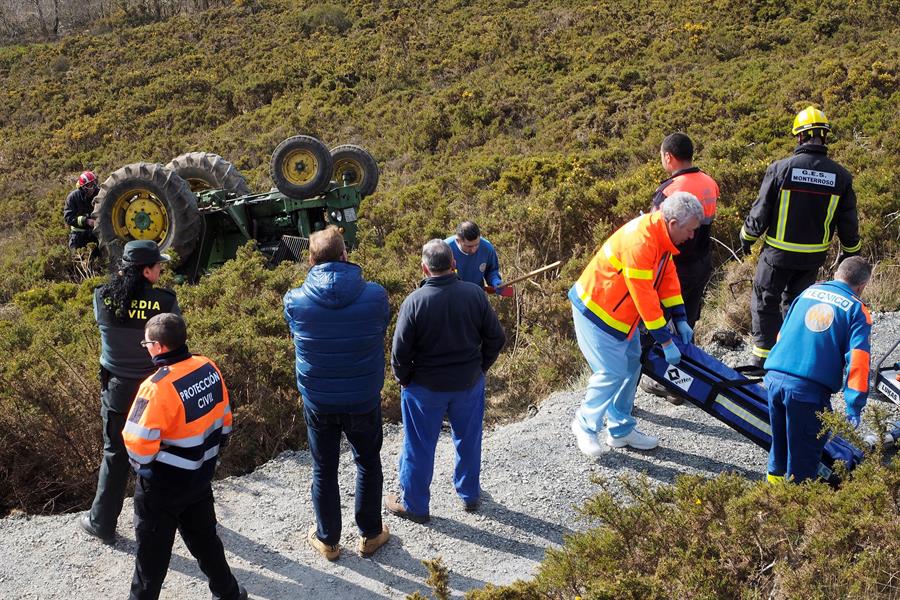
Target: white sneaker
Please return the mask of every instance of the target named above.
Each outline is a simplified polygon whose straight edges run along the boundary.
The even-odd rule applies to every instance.
[[[592,457],[598,457],[606,453],[610,448],[598,442],[596,434],[587,431],[578,423],[577,419],[573,419],[571,425],[571,429],[576,438],[577,444],[580,450],[585,454]]]
[[[649,450],[658,446],[658,438],[645,434],[634,428],[628,435],[618,438],[612,437],[607,431],[606,438],[606,444],[611,447],[618,448],[629,446],[636,449],[645,450]]]

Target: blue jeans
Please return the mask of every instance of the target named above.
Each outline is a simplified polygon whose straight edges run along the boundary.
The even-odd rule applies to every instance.
[[[573,307],[573,316],[577,342],[592,371],[581,407],[576,412],[576,419],[584,430],[598,434],[606,427],[613,438],[625,437],[635,429],[636,421],[632,415],[635,393],[640,377],[640,343],[637,334],[629,340],[619,340],[604,331]]]
[[[399,461],[399,478],[403,502],[407,510],[414,515],[423,516],[429,514],[430,489],[433,473],[435,451],[444,415],[449,417],[456,454],[454,485],[458,495],[464,502],[473,502],[480,498],[480,467],[484,405],[484,376],[472,388],[459,391],[433,391],[416,384],[410,384],[401,390],[401,400],[404,436],[404,441]]]
[[[332,546],[340,541],[342,527],[338,473],[341,434],[346,435],[357,467],[355,502],[355,519],[361,535],[373,538],[382,532],[381,506],[383,478],[380,454],[383,438],[380,402],[371,412],[359,414],[317,412],[304,403],[304,414],[307,426],[308,442],[313,464],[311,492],[318,528],[317,533],[319,540]]]
[[[823,424],[815,413],[823,410],[830,410],[830,390],[817,383],[777,371],[769,371],[764,380],[768,393],[768,397],[772,440],[769,454],[768,473],[772,475],[790,477],[797,483],[816,477],[823,449],[827,441],[827,437],[817,438]]]

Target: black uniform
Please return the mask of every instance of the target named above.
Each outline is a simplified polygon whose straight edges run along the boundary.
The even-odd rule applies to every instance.
[[[63,217],[66,224],[70,226],[68,245],[73,249],[85,247],[90,243],[97,243],[97,239],[94,235],[92,229],[87,225],[86,221],[91,215],[93,211],[93,201],[84,192],[83,188],[77,188],[68,194],[65,201],[63,212]]]
[[[93,299],[94,315],[101,332],[101,414],[103,421],[104,453],[99,472],[97,491],[89,515],[92,526],[104,537],[112,537],[122,508],[129,469],[128,457],[122,437],[122,431],[126,423],[127,416],[142,381],[157,370],[147,352],[141,345],[147,320],[160,313],[180,313],[175,294],[172,290],[152,287],[149,283],[132,301],[124,321],[117,320],[113,309],[106,305],[100,294],[102,286],[95,289]]]
[[[847,170],[827,156],[827,148],[821,144],[806,143],[797,147],[791,157],[774,162],[768,167],[757,199],[751,208],[740,234],[742,241],[751,244],[765,234],[764,247],[757,268],[751,301],[755,357],[766,358],[774,344],[785,313],[794,299],[815,280],[819,268],[823,265],[833,236],[836,229],[844,256],[858,253],[861,247],[855,194],[852,187],[852,177]]]

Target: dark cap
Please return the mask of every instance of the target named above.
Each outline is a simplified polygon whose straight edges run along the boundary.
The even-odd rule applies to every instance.
[[[160,253],[158,245],[153,240],[134,240],[126,243],[122,257],[122,261],[126,263],[138,265],[153,265],[157,263],[166,262],[170,260],[170,256]]]

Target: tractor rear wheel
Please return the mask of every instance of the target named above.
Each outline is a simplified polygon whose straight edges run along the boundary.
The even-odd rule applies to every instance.
[[[352,185],[358,185],[360,196],[364,197],[369,195],[375,191],[379,178],[379,171],[376,161],[369,152],[359,146],[347,144],[338,146],[330,150],[334,165],[333,179],[340,185],[346,182]]]
[[[194,193],[209,189],[222,189],[241,196],[249,195],[252,193],[246,180],[240,172],[232,164],[217,154],[204,152],[191,152],[180,155],[165,166],[174,171],[189,184],[190,190]]]
[[[327,146],[312,136],[299,135],[287,139],[281,142],[273,153],[270,168],[271,177],[278,190],[287,196],[295,198],[307,198],[326,191],[331,179],[333,168],[332,158]]]
[[[126,242],[137,239],[150,239],[158,244],[161,251],[173,250],[181,260],[187,258],[194,249],[202,227],[202,217],[198,211],[196,198],[185,181],[173,171],[160,164],[140,162],[131,164],[121,168],[109,175],[94,201],[95,234],[113,264],[120,258]]]

